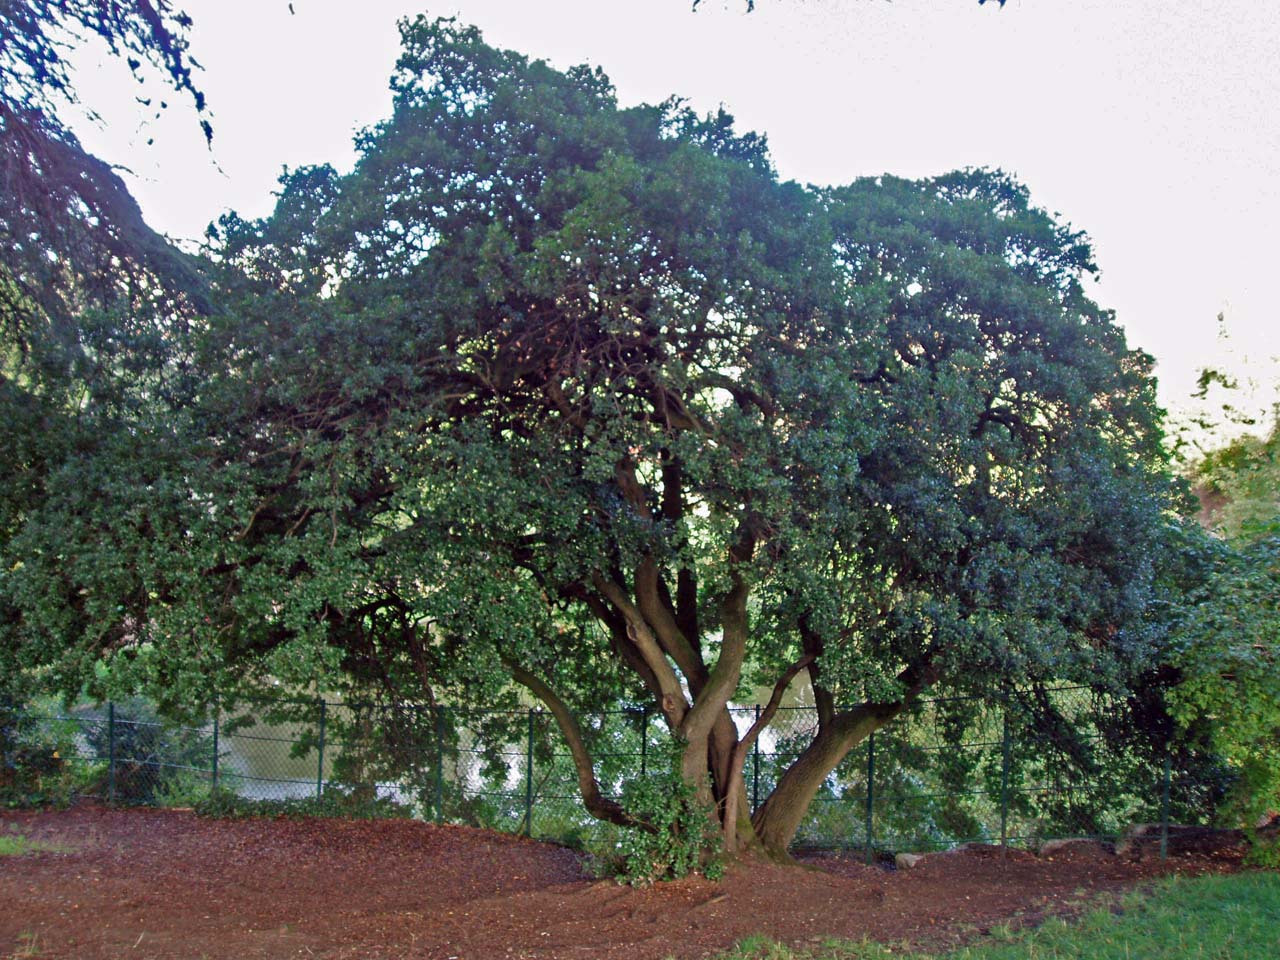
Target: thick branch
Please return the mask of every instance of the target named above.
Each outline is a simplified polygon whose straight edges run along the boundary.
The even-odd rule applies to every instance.
[[[611,648],[626,665],[636,672],[652,696],[657,700],[661,700],[663,691],[656,674],[648,665],[628,635],[626,619],[597,594],[593,593],[582,584],[575,584],[571,587],[562,589],[562,594],[565,598],[582,601],[608,632]]]
[[[732,853],[736,847],[739,796],[744,796],[744,767],[746,756],[760,734],[769,724],[779,708],[783,695],[795,676],[815,659],[814,655],[807,654],[789,667],[775,685],[770,700],[757,719],[734,748],[730,769],[729,782],[725,793],[724,844],[727,852]]]
[[[927,656],[903,671],[898,678],[904,689],[903,697],[888,703],[865,703],[853,709],[837,713],[786,771],[766,801],[754,815],[753,822],[766,850],[773,856],[783,858],[799,824],[822,783],[854,746],[904,711],[926,687],[936,682],[936,672]]]
[[[601,794],[591,757],[577,719],[557,694],[544,682],[527,670],[504,657],[503,661],[516,681],[531,691],[552,713],[569,748],[576,769],[579,787],[586,810],[598,819],[628,827],[636,827],[652,832],[657,832],[652,824],[634,817],[615,801]]]
[[[820,731],[830,724],[835,714],[834,698],[831,693],[821,682],[821,669],[817,661],[823,652],[825,645],[822,637],[810,627],[807,615],[800,618],[798,628],[804,652],[811,656],[808,667],[810,680],[814,693]]]
[[[598,574],[593,577],[593,587],[612,604],[625,620],[627,636],[653,675],[661,693],[660,706],[672,729],[678,729],[684,720],[689,707],[678,677],[642,615],[618,584]]]
[[[790,666],[776,683],[770,699],[756,720],[743,737],[738,745],[739,756],[734,759],[742,759],[760,734],[769,724],[779,708],[786,690],[796,675],[813,661],[813,655],[805,655]]]
[[[652,514],[644,490],[637,477],[635,460],[629,456],[625,456],[615,466],[615,479],[624,500],[634,508],[638,514],[646,519],[652,519]]]
[[[676,624],[695,653],[699,653],[701,641],[697,607],[697,578],[692,569],[682,565],[678,572],[674,607]],[[684,472],[680,461],[668,452],[664,452],[662,471],[663,486],[662,497],[662,513],[664,521],[677,528],[685,516],[684,492]],[[681,542],[679,546],[683,548],[685,544]]]
[[[749,588],[740,573],[735,570],[731,575],[732,586],[721,602],[722,643],[719,656],[703,688],[698,695],[681,728],[681,732],[690,743],[706,738],[717,717],[737,688],[745,655],[748,629],[747,606]]]
[[[707,671],[704,662],[678,624],[675,612],[671,607],[669,591],[662,589],[657,564],[647,556],[637,567],[635,575],[635,590],[638,609],[651,627],[666,653],[670,655],[689,682],[692,694],[696,697],[707,680]]]

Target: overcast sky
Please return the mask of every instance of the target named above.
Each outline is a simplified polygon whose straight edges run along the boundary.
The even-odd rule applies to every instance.
[[[1116,312],[1132,343],[1156,355],[1164,404],[1184,407],[1201,365],[1228,362],[1266,381],[1276,368],[1280,265],[1280,3],[1235,0],[1010,0],[1004,8],[971,0],[761,0],[749,16],[741,0],[708,0],[693,14],[688,0],[458,0],[429,7],[395,0],[292,0],[241,0],[176,0],[195,20],[191,50],[205,68],[197,81],[209,97],[215,134],[210,153],[189,108],[154,78],[139,89],[124,65],[90,49],[79,57],[81,98],[103,118],[76,126],[91,151],[133,170],[129,182],[151,225],[178,238],[197,237],[223,210],[264,216],[281,166],[325,162],[347,170],[353,162],[352,134],[389,113],[388,80],[398,49],[397,18],[416,14],[453,15],[482,28],[488,42],[548,60],[560,68],[587,61],[610,75],[624,105],[680,95],[702,112],[724,105],[744,128],[767,134],[781,176],[824,185],[882,173],[924,177],[966,165],[1010,170],[1029,186],[1034,200],[1092,236],[1103,277],[1092,294]],[[134,93],[167,95],[173,106],[156,122],[133,102]],[[1228,348],[1217,339],[1220,311],[1232,337]]]

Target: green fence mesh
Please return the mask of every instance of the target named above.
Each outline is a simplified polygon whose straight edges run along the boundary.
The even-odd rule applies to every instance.
[[[357,805],[377,799],[422,819],[472,824],[569,842],[606,838],[610,828],[587,816],[579,799],[576,770],[552,717],[542,710],[470,711],[447,707],[393,707],[308,700],[263,701],[213,715],[200,725],[180,725],[163,720],[142,700],[30,714],[39,735],[59,745],[80,793],[126,804],[193,805],[216,789],[250,800],[335,799]],[[1053,700],[1056,728],[1015,698],[991,700],[957,697],[922,700],[909,712],[858,745],[824,783],[796,837],[798,846],[865,850],[868,856],[973,842],[1028,844],[1065,836],[1115,837],[1129,822],[1154,821],[1170,812],[1192,820],[1206,810],[1212,792],[1198,776],[1130,746],[1111,744],[1103,728],[1114,707],[1083,687],[1039,691]],[[583,724],[603,792],[617,798],[626,779],[660,773],[670,736],[660,716],[639,707],[592,716]],[[746,759],[745,785],[754,810],[816,733],[818,717],[809,706],[781,708]],[[730,708],[737,729],[743,733],[759,715],[759,706]]]

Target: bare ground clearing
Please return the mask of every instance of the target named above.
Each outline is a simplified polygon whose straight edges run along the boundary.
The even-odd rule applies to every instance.
[[[855,855],[814,857],[810,869],[767,866],[732,870],[720,885],[696,878],[638,891],[587,877],[572,851],[503,834],[407,821],[280,820],[213,821],[180,811],[120,810],[84,805],[63,811],[0,813],[0,831],[17,830],[38,844],[28,855],[0,857],[0,957],[251,960],[284,958],[466,960],[557,958],[652,960],[704,957],[754,932],[797,944],[835,937],[946,945],[1007,921],[1034,922],[1051,913],[1062,913],[1165,873],[1219,871],[1239,866],[1236,853],[1156,861],[1123,859],[1086,845],[1041,859],[1021,851],[974,850],[933,857],[909,871],[864,866]]]

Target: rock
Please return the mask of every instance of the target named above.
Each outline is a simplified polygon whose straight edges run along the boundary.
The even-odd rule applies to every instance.
[[[910,869],[917,866],[926,859],[926,854],[918,853],[898,853],[895,857],[895,866],[899,869]]]

